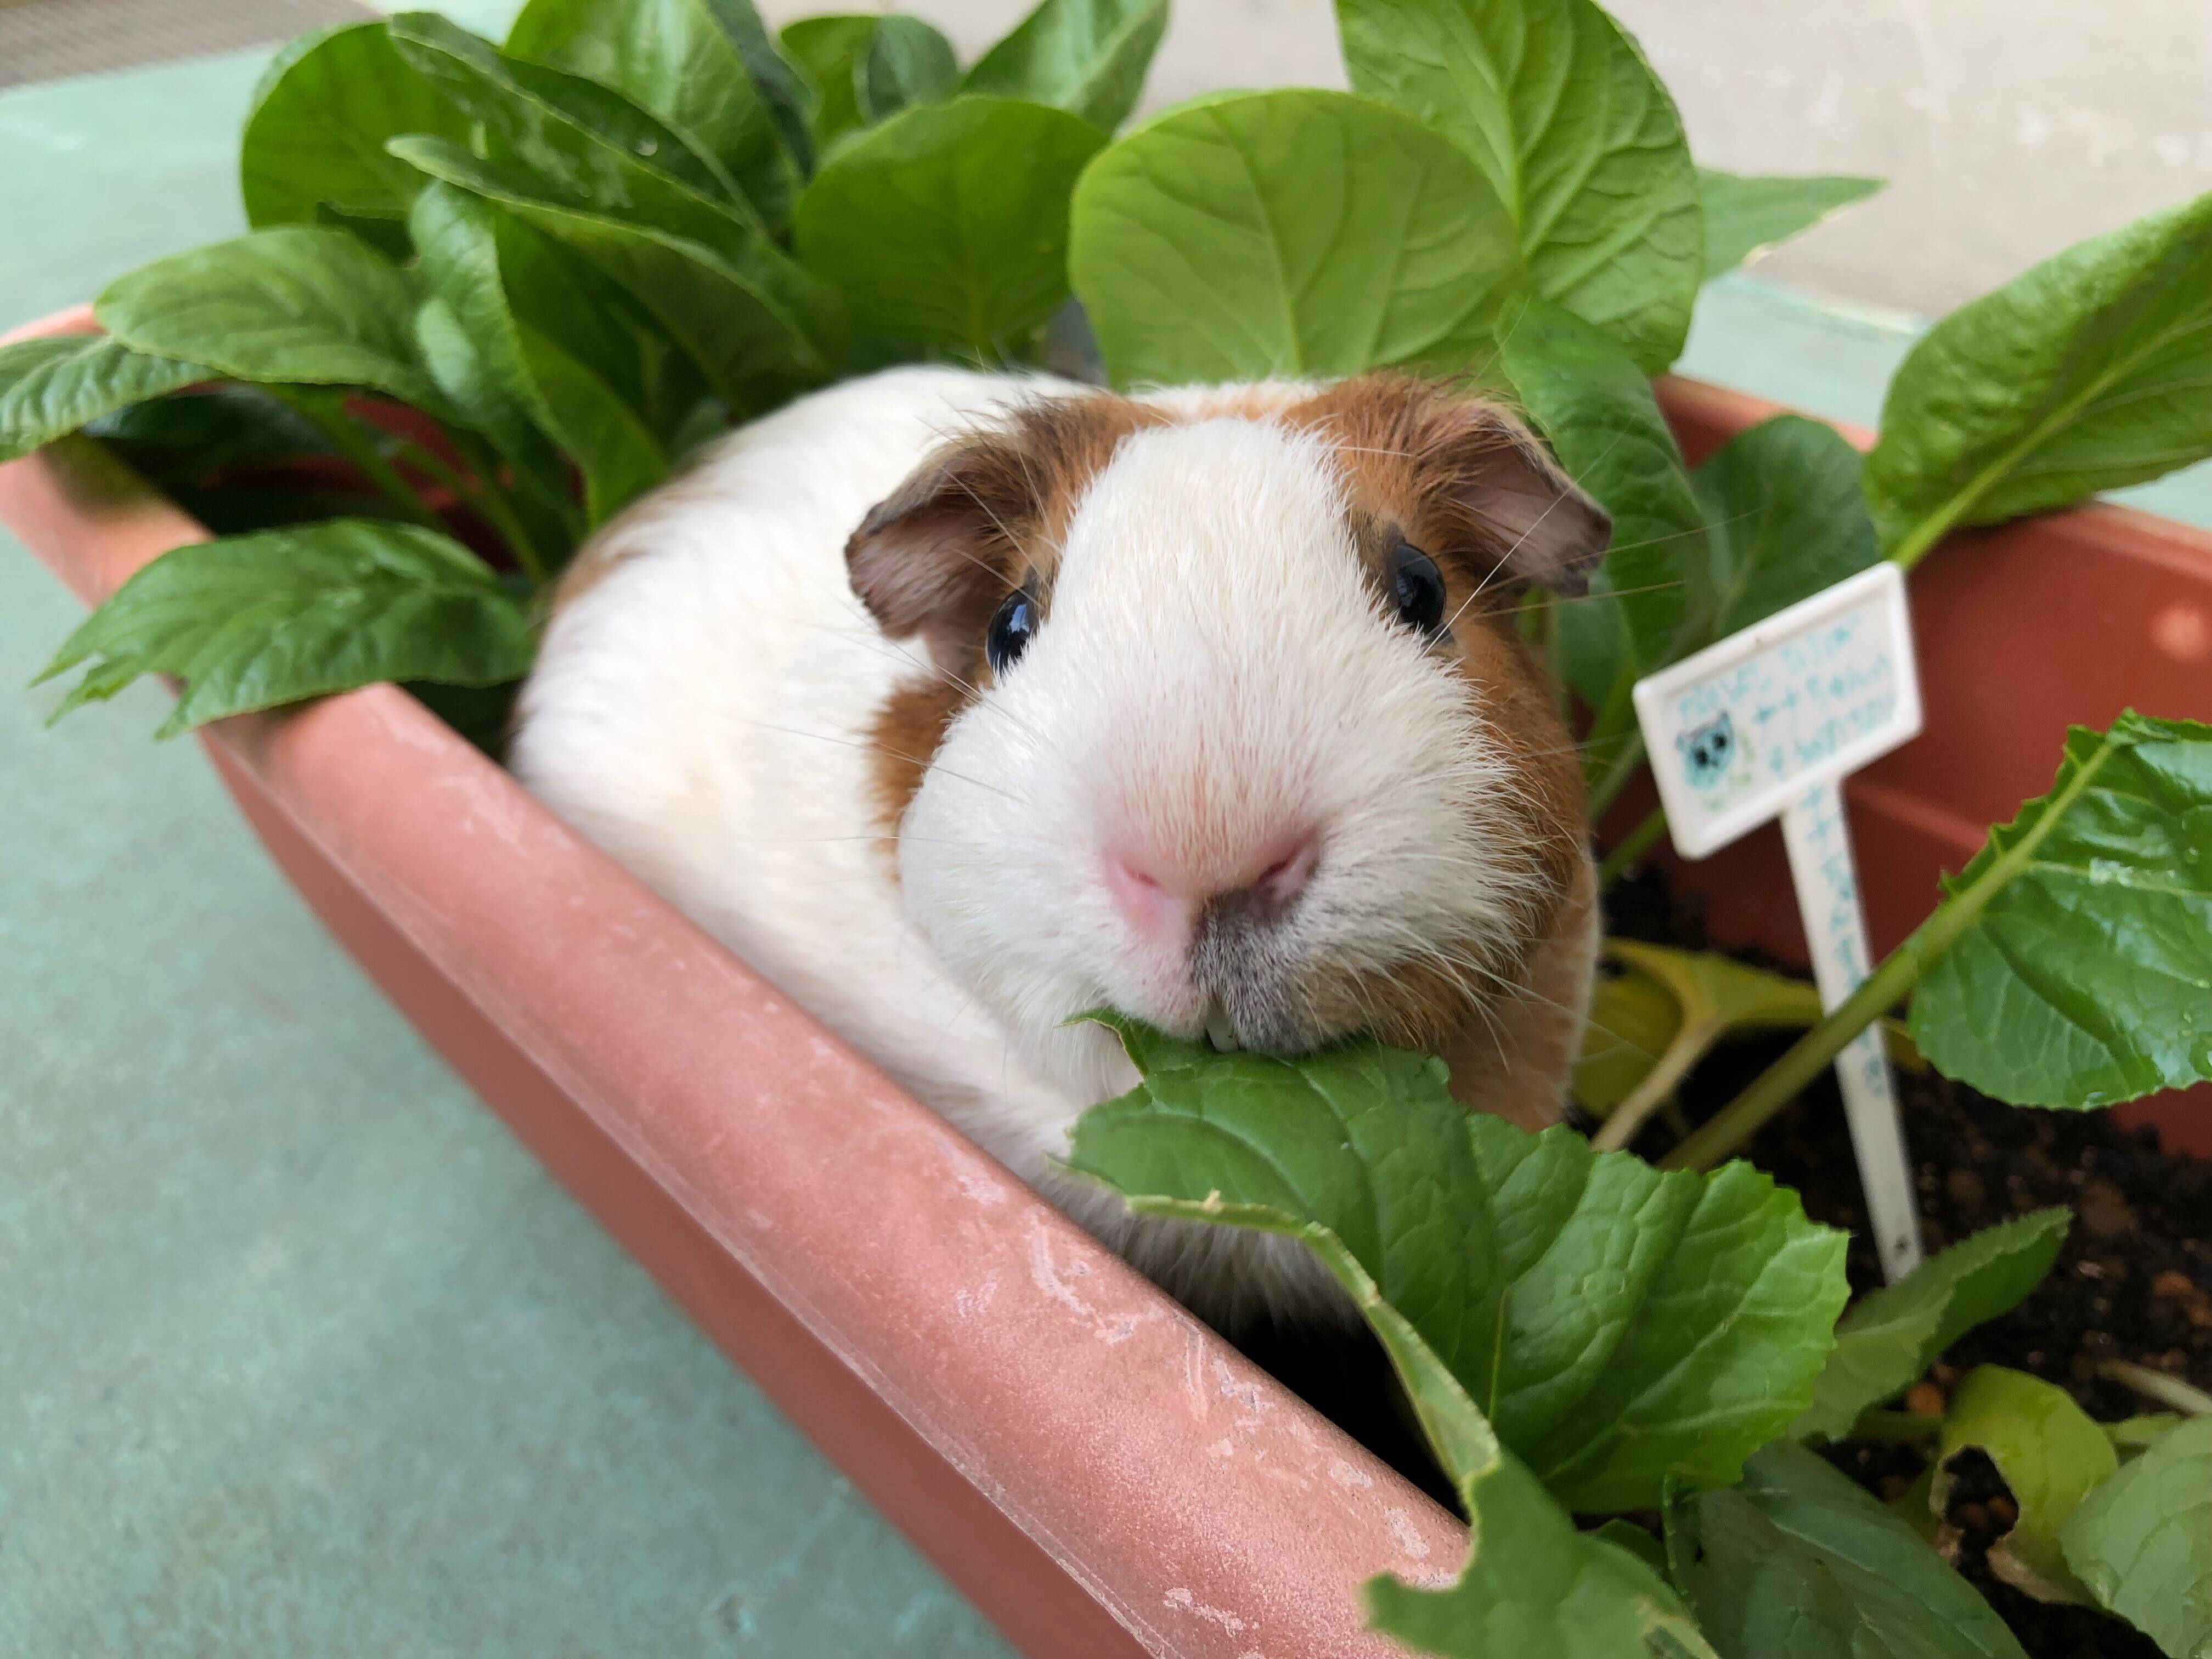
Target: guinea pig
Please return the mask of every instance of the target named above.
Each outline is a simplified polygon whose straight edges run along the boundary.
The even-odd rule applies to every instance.
[[[1522,426],[1498,404],[1403,375],[1176,390],[1128,397],[1046,379],[907,367],[822,390],[737,432],[601,530],[565,577],[520,706],[510,762],[529,788],[919,1097],[1197,1311],[1231,1331],[1252,1321],[1347,1318],[1348,1304],[1300,1245],[1255,1233],[1129,1217],[1117,1197],[1055,1171],[1077,1115],[1136,1081],[1112,1033],[1070,1017],[1107,1006],[1182,1036],[1288,1054],[1358,1032],[1445,1058],[1457,1098],[1531,1128],[1556,1119],[1588,1006],[1597,921],[1577,754],[1542,665],[1515,625],[1526,585],[1583,592],[1611,526]]]

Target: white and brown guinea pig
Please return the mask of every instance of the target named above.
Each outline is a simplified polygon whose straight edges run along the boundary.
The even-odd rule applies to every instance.
[[[1108,1005],[1176,1033],[1284,1053],[1360,1031],[1446,1058],[1459,1098],[1531,1127],[1555,1119],[1585,1014],[1596,931],[1577,752],[1512,614],[1525,583],[1581,592],[1610,527],[1522,427],[1494,404],[1395,375],[1115,395],[1057,380],[910,367],[823,390],[736,433],[603,530],[568,577],[522,704],[512,762],[532,790],[916,1094],[1201,1313],[1232,1327],[1256,1315],[1330,1316],[1345,1307],[1300,1246],[1248,1232],[1128,1218],[1114,1195],[1053,1173],[1077,1115],[1135,1081],[1113,1035],[1070,1016]]]

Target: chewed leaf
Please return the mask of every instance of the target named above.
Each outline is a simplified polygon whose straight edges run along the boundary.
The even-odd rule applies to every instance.
[[[1987,1453],[2018,1505],[2018,1522],[1989,1553],[1989,1565],[2000,1578],[2041,1601],[2081,1601],[2090,1599],[2062,1555],[2058,1534],[2083,1498],[2115,1474],[2118,1458],[2110,1439],[2063,1389],[2019,1371],[1984,1364],[1966,1374],[1952,1398],[1939,1437],[1929,1506],[1939,1518],[1948,1508],[1952,1458],[1970,1447]]]
[[[1705,1632],[1723,1659],[2026,1659],[2020,1644],[1990,1605],[1910,1527],[1851,1480],[1802,1447],[1781,1443],[1764,1449],[1747,1462],[1741,1488],[1702,1493],[1686,1505],[1668,1510],[1669,1548],[1683,1565],[1678,1576]]]
[[[1936,1069],[2010,1103],[2080,1109],[2106,1105],[2154,1091],[2212,1080],[2212,726],[2124,714],[2106,733],[2075,729],[2051,794],[2028,803],[1948,885],[1947,904],[1972,913],[1948,951],[1919,981],[1910,1008],[1913,1041]]]
[[[215,371],[197,363],[147,355],[106,336],[65,335],[33,337],[0,348],[0,463],[27,454],[94,421],[143,401],[216,376]]]
[[[1994,523],[2158,477],[2212,453],[2212,192],[2066,250],[1942,319],[1913,348],[1891,382],[1865,478],[1868,500],[1888,554],[1910,563],[1953,526]]]
[[[2046,1277],[2068,1231],[2071,1212],[2061,1207],[2038,1211],[1988,1228],[1929,1257],[1901,1281],[1869,1294],[1850,1310],[1836,1328],[1837,1345],[1815,1387],[1814,1407],[1791,1428],[1793,1438],[1842,1437],[1864,1412],[1902,1394],[1948,1347],[1972,1327],[1999,1316],[2022,1301]]]
[[[1487,359],[1502,306],[1528,282],[1504,206],[1469,156],[1418,121],[1369,100],[1336,93],[1303,89],[1205,97],[1161,115],[1109,146],[1085,171],[1073,199],[1069,271],[1115,383],[1125,386],[1356,373],[1380,366],[1419,365],[1452,374]]]
[[[2154,1639],[2172,1659],[2212,1659],[2212,1418],[2196,1418],[2159,1435],[2148,1449],[2081,1502],[2061,1530],[2060,1541],[2068,1564],[2102,1607],[2129,1621]]]
[[[469,136],[470,119],[396,52],[382,20],[348,24],[301,38],[280,52],[263,79],[240,141],[240,191],[247,222],[257,229],[287,223],[313,224],[325,205],[364,219],[401,220],[422,182],[421,176],[385,152],[386,140],[405,133],[430,133],[464,143]]]
[[[392,679],[487,686],[520,678],[529,667],[534,643],[527,614],[475,555],[445,537],[416,526],[366,520],[339,519],[177,548],[139,570],[68,639],[40,678],[89,665],[58,712],[113,695],[143,673],[171,673],[186,682],[182,696],[157,735],[169,737],[213,719]]]
[[[1594,0],[1504,5],[1487,0],[1336,0],[1352,88],[1413,115],[1458,143],[1480,166],[1510,212],[1538,291],[1616,338],[1648,374],[1663,371],[1680,353],[1704,270],[1700,190],[1674,105],[1632,40]]]
[[[1886,181],[1875,178],[1838,175],[1743,175],[1702,167],[1698,170],[1705,224],[1705,275],[1710,278],[1752,262],[1776,246],[1818,226],[1843,210],[1881,191]]]
[[[1449,1096],[1441,1062],[1364,1042],[1294,1060],[1252,1054],[1226,1054],[1120,1024],[1145,1082],[1129,1095],[1091,1110],[1078,1122],[1070,1167],[1115,1186],[1140,1211],[1284,1232],[1315,1242],[1323,1233],[1373,1280],[1381,1304],[1417,1330],[1510,1450],[1569,1506],[1598,1512],[1654,1504],[1670,1476],[1703,1486],[1727,1483],[1750,1451],[1784,1430],[1807,1406],[1844,1293],[1842,1236],[1807,1221],[1795,1198],[1743,1164],[1686,1181],[1624,1154],[1600,1154],[1565,1128],[1534,1136],[1465,1108]]]

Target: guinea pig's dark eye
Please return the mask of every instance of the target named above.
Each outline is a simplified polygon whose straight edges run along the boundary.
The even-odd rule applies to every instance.
[[[1394,548],[1392,556],[1392,591],[1397,615],[1406,624],[1424,634],[1436,634],[1443,625],[1445,593],[1444,580],[1432,559],[1412,544],[1401,542]]]
[[[992,617],[988,628],[985,644],[987,659],[994,675],[1003,675],[1026,648],[1036,629],[1036,614],[1034,600],[1025,589],[1017,589],[1009,594]]]

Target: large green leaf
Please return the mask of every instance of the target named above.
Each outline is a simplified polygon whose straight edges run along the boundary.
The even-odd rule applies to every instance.
[[[1864,1412],[1894,1398],[1925,1373],[1929,1366],[1968,1329],[2004,1314],[2024,1299],[2047,1275],[2067,1233],[2071,1213],[2060,1206],[2038,1211],[1985,1229],[1929,1258],[1899,1283],[1875,1291],[1853,1305],[1836,1328],[1836,1347],[1817,1382],[1813,1407],[1792,1427],[1792,1437],[1827,1439],[1844,1437]]]
[[[474,554],[444,536],[415,526],[362,519],[340,519],[179,548],[142,568],[69,637],[40,679],[89,665],[56,714],[115,694],[143,673],[166,672],[186,682],[182,696],[157,734],[165,738],[213,719],[391,679],[487,686],[518,678],[529,668],[533,642],[527,613]]]
[[[1940,1517],[1948,1512],[1954,1481],[1950,1461],[1970,1448],[1986,1453],[2011,1492],[2018,1509],[2017,1522],[1988,1553],[1989,1566],[1998,1577],[2041,1601],[2085,1601],[2089,1596],[2064,1562],[2057,1533],[2083,1498],[2117,1471],[2117,1453],[2105,1432],[2062,1388],[2017,1370],[1984,1364],[1966,1374],[1953,1395],[1940,1431],[1929,1498],[1930,1512]]]
[[[1669,1476],[1707,1486],[1733,1480],[1745,1455],[1784,1429],[1807,1406],[1844,1296],[1842,1235],[1808,1222],[1795,1197],[1741,1163],[1688,1182],[1624,1154],[1600,1155],[1564,1127],[1533,1136],[1452,1100],[1440,1061],[1364,1042],[1297,1060],[1212,1050],[1117,1022],[1143,1083],[1078,1121],[1070,1167],[1116,1187],[1137,1211],[1338,1241],[1468,1391],[1504,1443],[1570,1507],[1601,1512],[1655,1503]]]
[[[859,329],[935,346],[965,349],[986,362],[1016,355],[1066,295],[1067,202],[1079,173],[1105,142],[1103,134],[1075,117],[1042,105],[964,94],[948,102],[912,106],[843,146],[826,161],[799,202],[793,226],[801,262],[840,289]]]
[[[1370,1320],[1398,1372],[1425,1434],[1460,1495],[1470,1523],[1471,1553],[1457,1582],[1442,1589],[1416,1588],[1384,1576],[1370,1580],[1364,1589],[1375,1627],[1420,1650],[1463,1659],[1618,1659],[1641,1652],[1659,1659],[1715,1659],[1679,1599],[1644,1553],[1598,1534],[1583,1533],[1520,1460],[1504,1448],[1460,1383],[1409,1322],[1382,1297],[1371,1276],[1334,1234],[1316,1226],[1302,1235]]]
[[[216,376],[216,371],[197,363],[142,353],[108,336],[64,335],[34,337],[0,348],[0,463],[17,459],[116,410]]]
[[[574,459],[584,477],[590,522],[595,526],[666,474],[667,459],[636,414],[586,367],[541,333],[526,330],[513,313],[502,271],[502,229],[514,222],[483,198],[435,181],[417,198],[411,221],[429,299],[416,322],[424,356],[444,390],[518,468],[558,483],[562,474],[553,446]],[[450,330],[432,324],[441,313],[452,319]],[[507,231],[507,246],[515,246],[516,226]]]
[[[855,70],[854,90],[858,112],[867,123],[881,122],[910,106],[935,101],[952,94],[959,78],[958,61],[953,47],[942,33],[922,19],[906,14],[891,12],[880,19]]]
[[[1705,266],[1699,186],[1674,104],[1629,36],[1592,0],[1337,0],[1345,54],[1353,88],[1399,107],[1455,140],[1476,161],[1508,209],[1539,291],[1617,337],[1647,373],[1660,373],[1680,354]]]
[[[329,203],[350,214],[392,221],[402,219],[422,179],[386,152],[386,140],[404,133],[432,133],[465,143],[470,131],[470,119],[397,52],[381,21],[349,24],[299,39],[279,53],[263,78],[241,138],[240,166],[241,193],[247,222],[255,228],[316,222],[319,205]]]
[[[1698,647],[1739,631],[1875,563],[1881,555],[1860,488],[1861,455],[1825,422],[1780,415],[1737,434],[1695,471],[1692,483],[1707,518],[1714,612],[1692,643]]]
[[[400,139],[393,149],[419,169],[493,202],[588,262],[622,289],[684,349],[713,388],[739,412],[757,409],[830,377],[842,348],[842,315],[836,296],[794,264],[776,271],[774,284],[759,280],[766,260],[744,271],[704,246],[606,216],[581,212],[534,195],[528,184],[438,141]]]
[[[818,150],[825,155],[836,140],[866,125],[858,103],[858,78],[880,19],[875,14],[836,14],[800,19],[784,27],[779,38],[786,53],[804,70],[814,83],[817,95],[811,129]]]
[[[1844,209],[1881,191],[1887,182],[1880,179],[1840,175],[1742,175],[1700,167],[1698,170],[1705,216],[1705,275],[1709,278],[1747,264],[1776,246],[1819,225]]]
[[[2160,476],[2212,453],[2212,193],[2071,247],[1945,318],[1913,348],[1891,382],[1865,481],[1869,502],[1889,556],[1910,564],[1953,526],[1992,523]]]
[[[2212,1079],[2212,726],[2126,714],[2105,733],[2075,728],[2051,794],[2028,803],[1946,887],[1946,902],[1923,928],[1918,948],[1942,953],[1911,994],[1913,1040],[1937,1069],[2011,1103],[2087,1109]]]
[[[1706,635],[1716,605],[1704,513],[1647,376],[1610,336],[1557,303],[1537,298],[1526,302],[1501,337],[1501,365],[1505,376],[1569,474],[1613,515],[1613,543],[1590,586],[1594,598],[1560,609],[1562,658],[1568,681],[1594,706],[1602,703],[1624,673],[1649,674],[1674,660]]]
[[[2150,1636],[2172,1659],[2212,1659],[2212,1418],[2198,1418],[2169,1430],[2077,1506],[2062,1530],[2061,1541],[2068,1564],[2100,1603]]]
[[[1085,172],[1074,195],[1069,270],[1116,384],[1231,380],[1280,375],[1343,375],[1384,365],[1419,365],[1452,374],[1488,356],[1501,306],[1527,283],[1504,206],[1466,154],[1414,120],[1363,99],[1327,91],[1291,90],[1206,98],[1165,113],[1109,146]]]
[[[1723,1659],[2026,1659],[2018,1642],[1989,1604],[1907,1525],[1859,1486],[1808,1450],[1784,1443],[1766,1447],[1748,1461],[1741,1488],[1702,1493],[1690,1504],[1668,1510],[1670,1554],[1681,1565],[1677,1576],[1707,1638]]]
[[[727,9],[710,0],[530,0],[514,20],[504,50],[515,57],[561,68],[616,89],[716,157],[766,221],[778,225],[786,221],[797,174],[769,104],[756,86],[723,16]]]
[[[964,83],[968,91],[1025,99],[1056,106],[1109,132],[1127,118],[1141,94],[1147,70],[1168,23],[1169,0],[1043,0],[1015,29],[993,46],[969,70]]]
[[[614,92],[557,70],[504,57],[491,44],[430,12],[396,14],[387,25],[396,49],[479,123],[481,152],[489,164],[528,176],[552,200],[699,242],[731,258],[742,258],[765,240],[764,224],[748,204],[698,178],[702,161],[691,155],[681,137]]]
[[[352,386],[383,392],[428,410],[443,410],[444,401],[415,359],[410,331],[416,296],[407,275],[353,235],[336,229],[283,226],[169,256],[115,280],[98,298],[94,317],[118,340],[139,351],[206,364],[225,376],[258,383]]]

